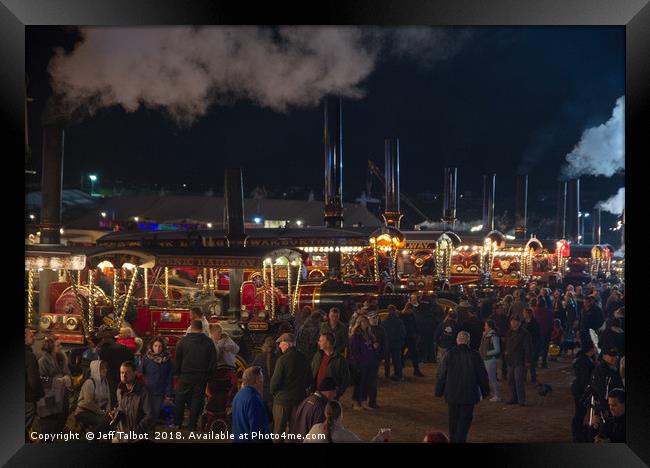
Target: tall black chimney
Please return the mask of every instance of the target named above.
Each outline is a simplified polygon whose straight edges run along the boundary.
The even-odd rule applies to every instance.
[[[342,99],[339,97],[330,97],[325,100],[324,113],[324,147],[325,175],[324,198],[325,207],[324,210],[324,219],[326,227],[343,227],[343,211],[342,192],[343,188],[342,167]]]
[[[580,243],[580,222],[579,218],[580,206],[580,179],[570,179],[567,184],[567,204],[566,229],[567,239],[572,242]]]
[[[601,244],[601,208],[597,207],[598,208],[594,208],[592,215],[593,219],[592,244]]]
[[[456,221],[456,202],[457,180],[457,168],[444,168],[444,186],[443,213],[442,220],[446,225],[446,229],[453,229]]]
[[[40,244],[60,244],[61,212],[64,146],[64,128],[58,125],[46,125],[43,129],[43,147],[41,189],[41,222],[40,227],[41,231]]]
[[[237,166],[228,166],[225,171],[224,190],[226,225],[227,233],[226,237],[229,246],[245,246],[246,235],[244,225],[243,188],[241,167]]]
[[[492,173],[483,175],[483,231],[490,231],[494,230],[495,193],[496,174]]]
[[[566,225],[567,191],[567,181],[558,181],[557,204],[555,235],[556,239],[566,239]]]
[[[515,205],[515,238],[522,239],[526,237],[527,221],[527,202],[528,180],[528,175],[517,175],[516,182]]]
[[[399,158],[399,139],[385,139],[385,208],[383,216],[386,225],[399,229],[402,216],[400,208],[400,190],[399,167],[400,163]]]

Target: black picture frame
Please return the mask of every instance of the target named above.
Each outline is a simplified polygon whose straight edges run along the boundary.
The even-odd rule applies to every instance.
[[[647,119],[650,108],[650,6],[647,0],[627,0],[620,2],[608,0],[494,0],[490,1],[456,0],[417,0],[400,1],[380,0],[336,1],[313,3],[266,2],[257,6],[234,2],[161,0],[0,0],[0,40],[3,69],[0,73],[0,105],[3,163],[11,166],[4,179],[6,265],[2,291],[9,300],[5,305],[2,375],[0,379],[1,413],[0,462],[9,466],[115,464],[134,457],[134,450],[121,446],[88,446],[82,443],[23,445],[24,388],[21,384],[24,372],[19,343],[23,280],[17,273],[24,261],[16,245],[24,241],[24,232],[10,227],[23,216],[24,198],[21,191],[6,189],[22,169],[18,163],[24,153],[24,120],[25,26],[33,25],[305,24],[394,25],[620,25],[626,29],[626,147],[628,168],[626,180],[627,192],[633,208],[628,207],[626,244],[634,249],[642,249],[629,237],[641,239],[635,228],[634,203],[643,203],[643,193],[635,196],[636,188],[643,185],[641,171],[635,171],[649,151]],[[470,454],[503,466],[643,466],[650,461],[650,446],[647,442],[650,431],[648,397],[650,393],[648,361],[642,346],[646,341],[642,315],[647,312],[641,307],[633,307],[632,315],[627,318],[629,363],[627,371],[628,443],[598,446],[575,444],[542,444],[451,446],[435,450],[463,457]],[[636,303],[644,276],[641,254],[636,259],[628,254],[626,286],[628,302]],[[219,445],[218,450],[238,460],[244,454],[235,447]],[[311,460],[313,455],[295,446],[296,460]],[[164,456],[170,446],[155,446],[155,453]],[[184,452],[188,460],[200,460],[188,451]],[[423,450],[422,445],[407,448],[411,460],[411,450]],[[407,454],[399,446],[396,456]],[[214,446],[206,445],[201,450],[210,450]],[[641,276],[634,275],[638,265]],[[380,456],[385,448],[375,450]],[[443,459],[434,453],[437,462]],[[16,208],[17,214],[6,208]]]

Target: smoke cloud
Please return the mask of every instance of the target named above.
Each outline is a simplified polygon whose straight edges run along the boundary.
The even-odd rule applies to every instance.
[[[611,118],[603,124],[588,129],[583,132],[581,139],[575,147],[566,157],[567,164],[563,169],[562,174],[569,179],[585,175],[610,177],[625,168],[624,133],[624,96],[617,99]]]
[[[393,28],[389,29],[344,27],[157,27],[135,28],[92,27],[80,29],[82,40],[70,54],[59,48],[48,66],[55,97],[50,104],[49,114],[81,118],[95,113],[101,108],[120,106],[129,113],[144,107],[162,110],[181,126],[189,125],[202,116],[214,105],[229,105],[242,100],[283,113],[291,107],[305,107],[317,105],[324,96],[331,94],[357,99],[364,96],[363,84],[383,56],[400,55],[429,65],[456,54],[468,37],[466,32],[436,28]]]
[[[607,200],[602,202],[599,202],[596,207],[616,215],[621,215],[625,206],[625,188],[623,187],[618,190],[617,194],[614,195]]]
[[[468,222],[456,221],[453,230],[456,232],[472,232],[470,228],[474,228],[483,224],[482,219],[477,220]],[[443,222],[426,221],[419,224],[422,228],[429,230],[447,230],[447,225]]]

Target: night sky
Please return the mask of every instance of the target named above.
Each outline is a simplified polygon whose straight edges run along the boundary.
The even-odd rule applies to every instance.
[[[497,172],[497,211],[512,210],[516,172],[523,171],[529,173],[529,211],[535,212],[534,193],[545,192],[553,199],[553,211],[545,214],[553,217],[556,182],[566,154],[571,151],[586,128],[603,123],[611,116],[616,99],[624,94],[625,32],[623,27],[493,27],[469,29],[469,37],[454,56],[428,65],[425,60],[408,60],[389,55],[380,57],[373,72],[360,85],[366,96],[344,101],[344,192],[347,200],[357,197],[365,188],[368,158],[383,168],[383,139],[394,135],[400,138],[402,191],[414,198],[418,192],[441,192],[443,166],[459,166],[459,189],[481,193],[483,172]],[[184,183],[198,192],[212,186],[218,192],[223,184],[223,164],[229,160],[243,163],[245,191],[257,186],[301,185],[314,187],[317,199],[322,196],[323,152],[322,144],[323,112],[320,106],[278,112],[236,99],[230,106],[214,106],[190,128],[179,128],[172,120],[158,110],[142,109],[130,114],[117,107],[105,109],[66,130],[64,177],[67,186],[79,185],[82,171],[94,171],[102,180],[174,186]],[[74,28],[28,27],[26,32],[28,93],[35,101],[29,105],[29,127],[33,158],[28,165],[40,171],[40,117],[51,92],[47,67],[54,47],[63,46],[70,51],[78,37]],[[583,203],[589,206],[614,194],[623,184],[623,174],[608,178],[583,176]]]

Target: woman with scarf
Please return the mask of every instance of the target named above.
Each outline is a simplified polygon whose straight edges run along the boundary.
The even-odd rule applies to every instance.
[[[107,378],[108,368],[106,361],[96,360],[90,362],[90,376],[84,383],[81,388],[75,412],[75,417],[78,423],[85,425],[92,431],[107,432],[109,428],[110,392]]]
[[[146,353],[142,360],[139,371],[143,374],[145,385],[151,397],[155,418],[159,416],[160,410],[165,399],[171,398],[172,388],[172,361],[164,339],[161,337],[156,337],[150,343]]]
[[[374,410],[370,406],[368,400],[371,376],[371,372],[376,372],[378,361],[376,350],[380,345],[371,330],[368,318],[365,316],[360,316],[354,328],[349,340],[350,362],[354,370],[355,380],[355,385],[353,395],[353,409],[358,410]]]
[[[63,431],[69,412],[69,404],[68,391],[72,389],[71,376],[66,356],[61,350],[61,343],[54,338],[45,337],[42,348],[43,353],[38,362],[39,370],[45,392],[45,396],[37,403],[37,410],[39,414],[41,433],[58,433]]]
[[[499,384],[497,380],[497,361],[500,355],[501,351],[500,339],[495,330],[496,326],[494,321],[488,319],[484,324],[484,332],[480,344],[479,351],[482,358],[488,374],[490,384],[494,390],[495,396],[489,400],[493,402],[501,402],[501,393]]]

